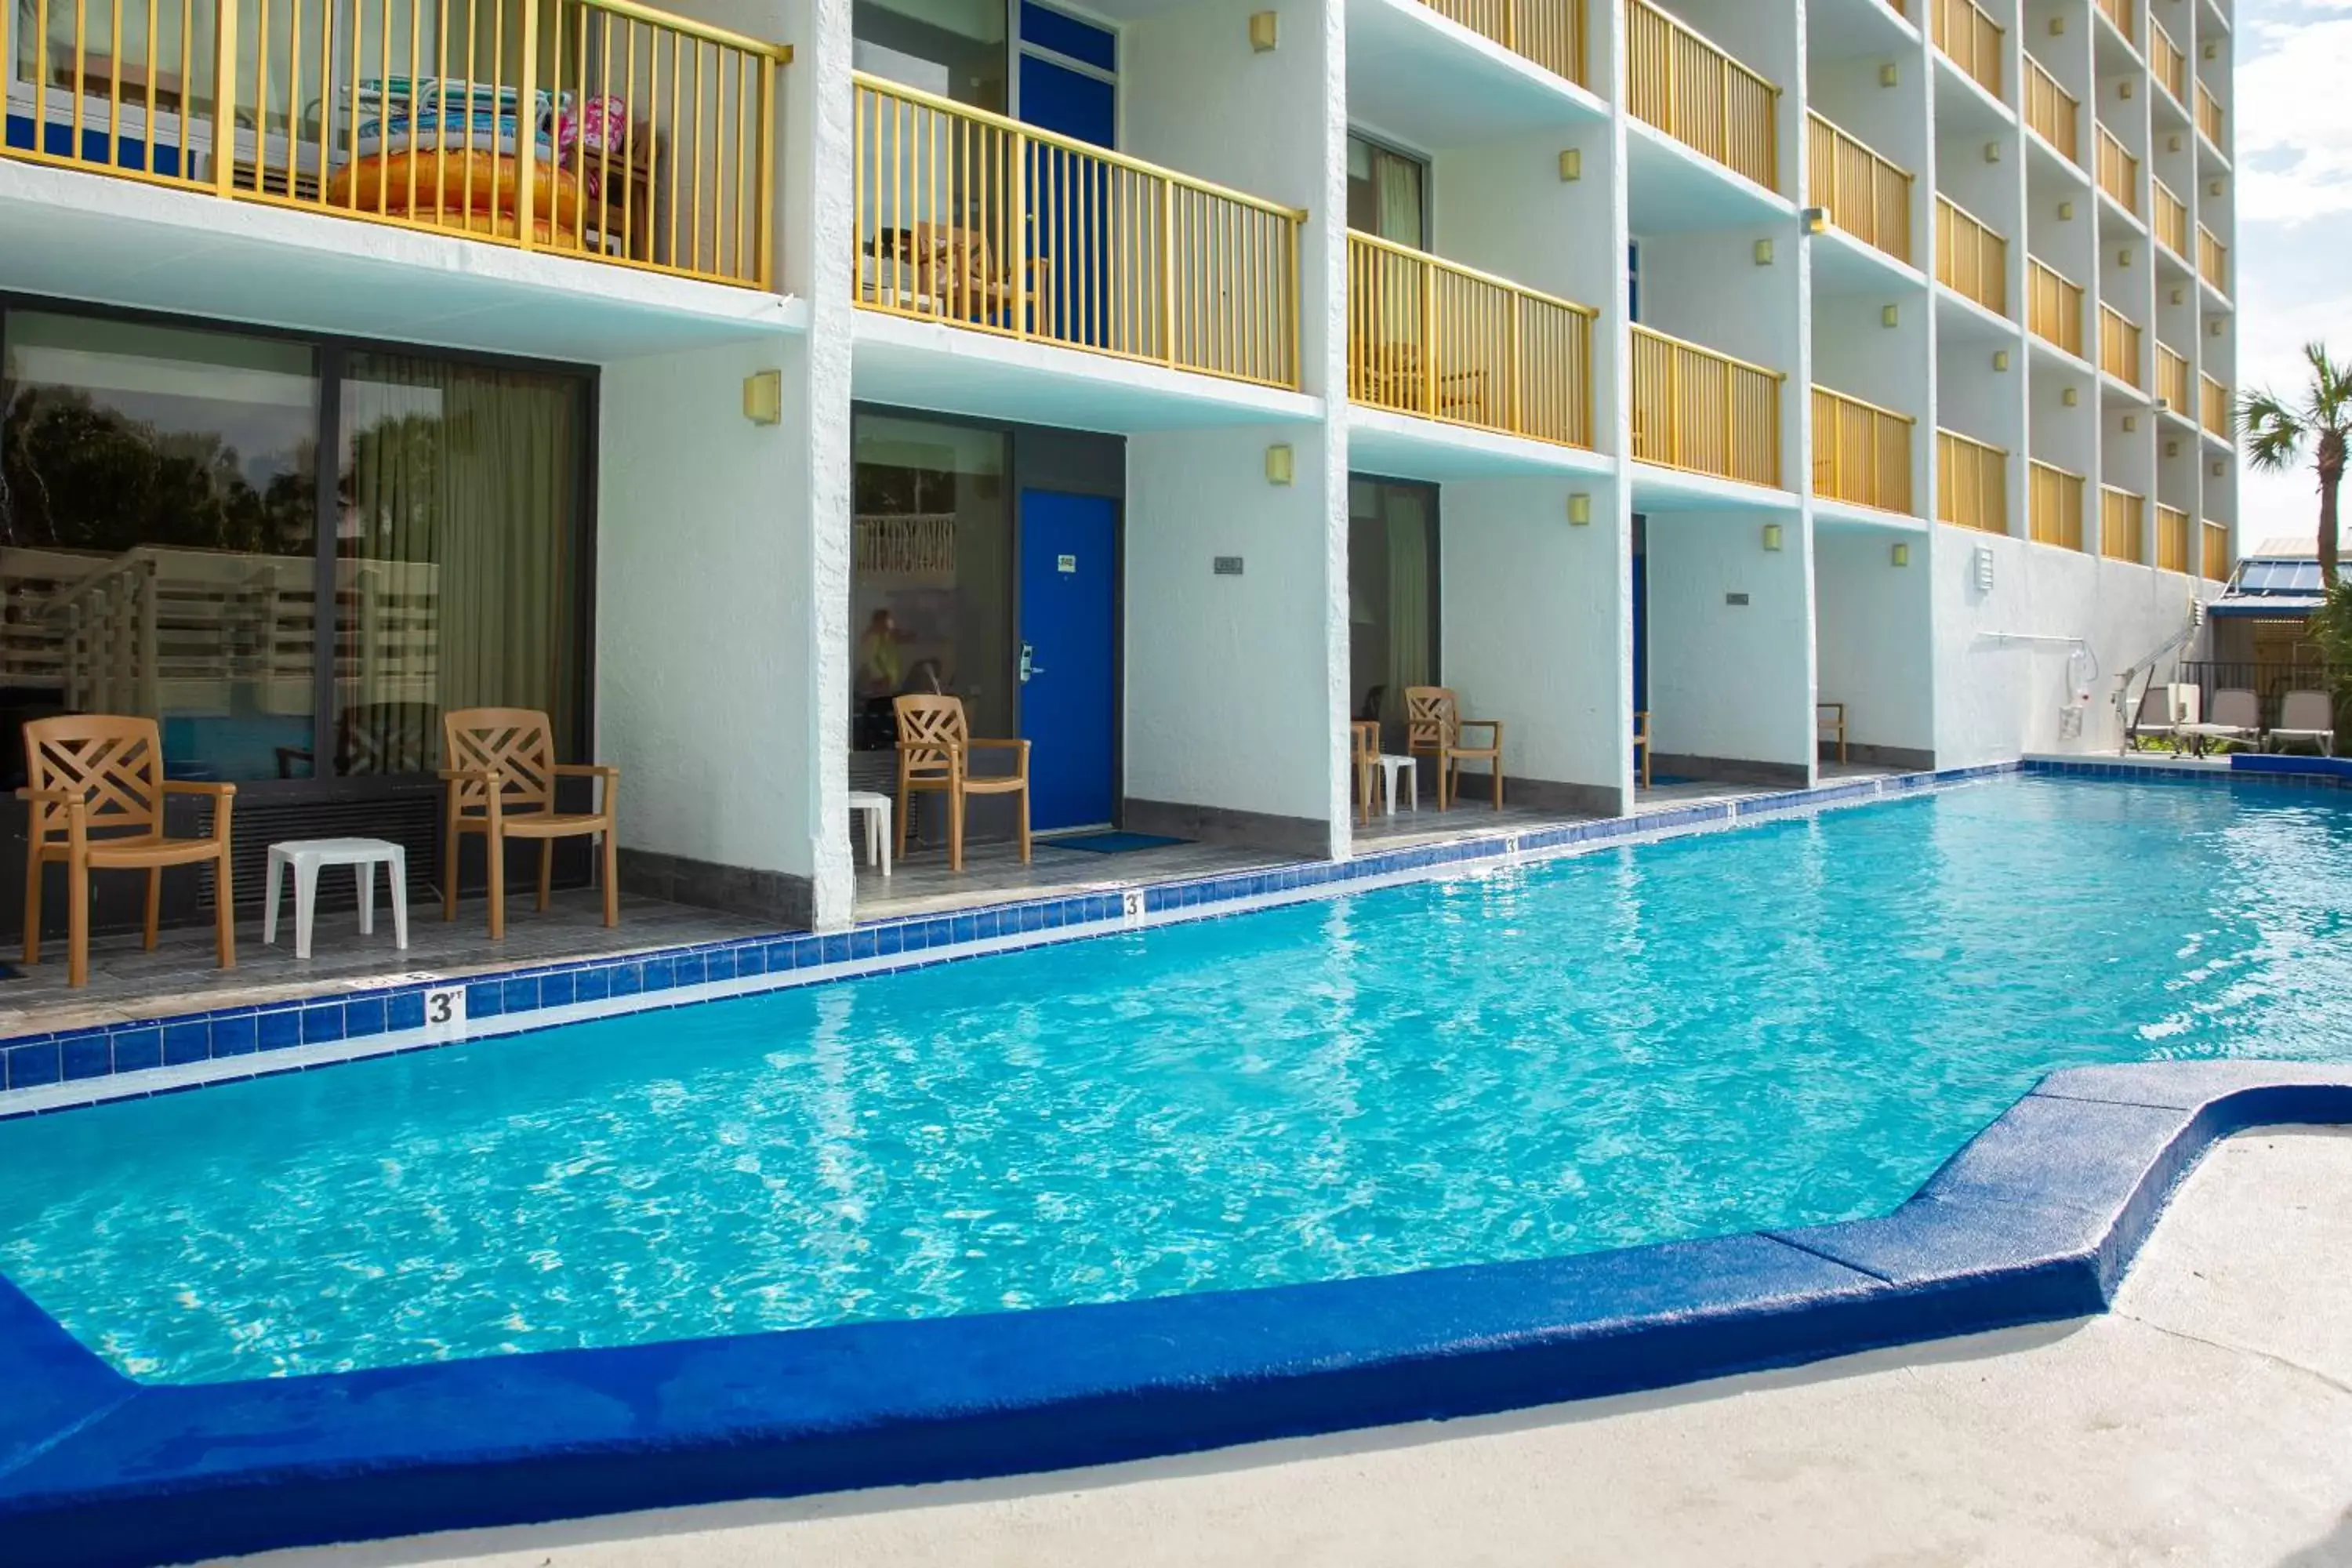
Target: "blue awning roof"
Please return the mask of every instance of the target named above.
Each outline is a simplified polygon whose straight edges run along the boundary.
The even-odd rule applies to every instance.
[[[2274,595],[2244,597],[2233,595],[2214,601],[2208,605],[2210,615],[2217,617],[2270,618],[2280,619],[2305,617],[2321,607],[2323,601],[2319,596],[2307,595]]]

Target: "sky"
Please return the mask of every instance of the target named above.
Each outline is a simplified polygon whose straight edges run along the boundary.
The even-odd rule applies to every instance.
[[[2271,386],[2284,394],[2297,386],[2303,343],[2326,342],[2340,359],[2352,356],[2352,0],[2238,0],[2236,106],[2238,236],[2231,260],[2237,272],[2241,382],[2247,390]],[[2279,534],[2310,534],[2316,525],[2314,482],[2308,468],[2279,477],[2246,473],[2241,497],[2242,548]]]

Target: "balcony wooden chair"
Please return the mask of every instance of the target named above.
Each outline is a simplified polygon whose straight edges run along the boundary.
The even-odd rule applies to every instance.
[[[510,837],[539,840],[541,846],[536,909],[543,913],[549,906],[555,839],[600,834],[604,926],[617,926],[617,858],[614,815],[619,770],[602,764],[564,764],[554,762],[551,722],[544,711],[505,708],[452,710],[443,716],[444,765],[437,774],[446,785],[443,880],[444,921],[455,921],[461,847],[467,835],[482,835],[487,847],[489,938],[504,937],[505,842]],[[581,776],[601,782],[593,810],[566,813],[556,809],[557,780]]]
[[[1380,725],[1376,720],[1359,719],[1350,721],[1351,765],[1354,773],[1360,825],[1369,825],[1373,795],[1373,781],[1380,748]]]
[[[1455,692],[1447,688],[1418,686],[1406,689],[1408,753],[1415,758],[1429,756],[1438,761],[1437,808],[1445,811],[1458,794],[1459,764],[1464,761],[1487,761],[1491,768],[1494,809],[1500,811],[1503,805],[1503,722],[1461,718]],[[1488,743],[1475,746],[1464,744],[1465,731],[1486,731]]]
[[[89,904],[91,878],[100,869],[145,870],[147,877],[143,947],[157,947],[163,868],[211,862],[215,869],[215,942],[219,968],[235,968],[231,832],[235,784],[164,779],[158,726],[152,719],[89,714],[37,720],[24,724],[27,785],[16,793],[28,805],[24,963],[39,963],[43,870],[51,862],[67,867],[69,918],[68,984],[78,989],[88,980]],[[210,833],[202,838],[171,838],[164,830],[164,803],[173,795],[205,796],[213,802]]]
[[[1843,766],[1848,761],[1846,703],[1839,701],[1817,701],[1816,706],[1817,742],[1833,739],[1836,743],[1838,763]]]
[[[898,729],[898,855],[906,858],[912,797],[918,792],[944,793],[948,799],[950,871],[962,870],[966,803],[973,795],[1017,795],[1019,798],[1019,847],[1022,864],[1032,863],[1029,777],[1030,742],[1026,741],[971,738],[962,700],[953,696],[919,694],[896,697],[892,704]],[[975,775],[971,770],[971,752],[982,749],[1012,752],[1014,771],[1008,774]]]
[[[1652,742],[1650,711],[1636,710],[1633,714],[1633,743],[1639,759],[1640,777],[1640,787],[1645,789],[1652,788]]]

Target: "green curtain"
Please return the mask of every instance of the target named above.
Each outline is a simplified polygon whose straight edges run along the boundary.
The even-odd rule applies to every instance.
[[[1383,489],[1388,554],[1389,609],[1388,643],[1391,710],[1402,711],[1406,688],[1433,683],[1435,672],[1433,651],[1435,584],[1433,580],[1430,518],[1426,497],[1421,489],[1391,485]]]

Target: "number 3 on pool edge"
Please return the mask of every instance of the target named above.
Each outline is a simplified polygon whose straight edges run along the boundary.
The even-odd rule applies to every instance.
[[[450,1035],[462,1032],[466,1023],[466,991],[462,985],[427,990],[425,995],[425,1028],[432,1035]]]

